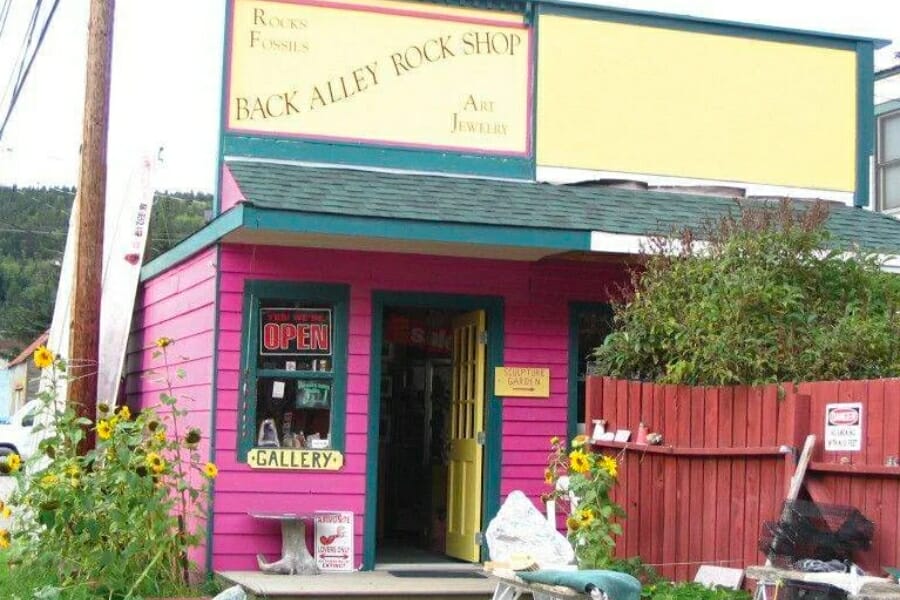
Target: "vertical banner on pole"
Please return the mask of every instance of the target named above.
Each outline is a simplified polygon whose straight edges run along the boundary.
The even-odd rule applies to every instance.
[[[152,183],[154,162],[146,157],[140,167],[129,179],[125,195],[117,202],[109,202],[108,206],[118,205],[119,209],[105,247],[100,319],[99,364],[97,396],[98,401],[113,405],[116,401],[130,330],[140,272],[145,251],[154,193]]]

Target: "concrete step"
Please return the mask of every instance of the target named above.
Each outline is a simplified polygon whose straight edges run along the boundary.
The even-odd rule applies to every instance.
[[[347,573],[331,573],[312,576],[267,574],[256,571],[226,571],[215,574],[226,585],[240,584],[252,600],[262,599],[295,600],[333,600],[339,598],[349,598],[353,600],[383,600],[390,598],[409,600],[488,600],[493,594],[494,582],[485,577],[458,577],[459,570],[440,577],[398,577],[386,571],[374,571]]]

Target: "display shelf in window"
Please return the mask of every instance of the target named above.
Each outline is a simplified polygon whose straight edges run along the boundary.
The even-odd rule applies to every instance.
[[[267,282],[248,282],[245,297],[244,361],[245,376],[241,441],[238,457],[256,468],[336,469],[343,463],[342,451],[345,415],[347,308],[349,293],[347,286],[311,284],[282,284]]]

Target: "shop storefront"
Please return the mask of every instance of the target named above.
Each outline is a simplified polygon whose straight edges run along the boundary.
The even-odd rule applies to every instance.
[[[221,177],[213,221],[174,250],[145,267],[129,362],[129,401],[137,407],[156,391],[138,376],[150,367],[153,340],[163,335],[176,339],[186,377],[178,390],[193,397],[190,419],[212,434],[203,449],[220,467],[211,506],[205,567],[216,570],[255,570],[257,554],[279,554],[278,526],[251,518],[252,512],[350,511],[354,569],[408,562],[446,563],[482,560],[481,533],[507,493],[518,488],[536,500],[542,491],[548,439],[578,430],[586,358],[610,326],[609,297],[627,278],[627,268],[646,236],[702,221],[734,209],[733,198],[671,192],[677,186],[739,186],[748,192],[838,200],[836,234],[864,239],[875,227],[850,206],[864,200],[871,131],[862,131],[870,85],[856,70],[871,59],[873,41],[695,21],[683,18],[510,0],[471,4],[346,0],[337,2],[232,0],[229,11],[224,81]],[[809,96],[829,92],[809,121]],[[690,87],[674,85],[686,73],[700,73]],[[623,189],[621,179],[641,182]]]

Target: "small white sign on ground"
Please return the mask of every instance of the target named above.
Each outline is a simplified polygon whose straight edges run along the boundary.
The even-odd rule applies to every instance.
[[[354,549],[353,512],[323,512],[315,516],[315,555],[318,568],[322,571],[353,571]]]
[[[860,451],[862,447],[862,430],[863,408],[862,403],[832,403],[826,405],[825,418],[825,433],[824,437],[825,451],[846,452]]]

